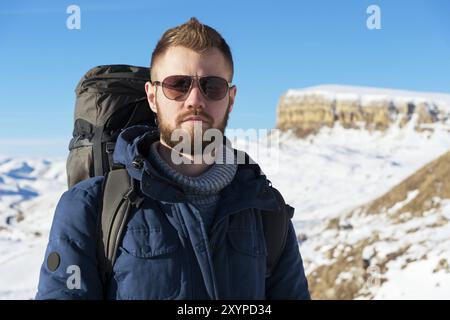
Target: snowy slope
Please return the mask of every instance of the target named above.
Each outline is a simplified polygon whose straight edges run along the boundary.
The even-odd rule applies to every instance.
[[[315,136],[311,136],[303,140],[285,134],[281,137],[280,152],[276,157],[262,157],[258,159],[273,184],[280,189],[285,198],[296,210],[294,220],[309,281],[316,290],[313,294],[313,298],[351,299],[355,298],[398,299],[420,298],[424,299],[449,298],[450,270],[446,265],[450,260],[450,223],[450,206],[443,198],[441,210],[428,212],[425,217],[412,219],[407,224],[392,223],[387,214],[367,216],[348,215],[351,209],[361,206],[380,196],[415,172],[424,165],[450,150],[450,134],[446,125],[436,124],[434,134],[414,131],[414,119],[404,129],[393,126],[386,132],[368,132],[363,130],[336,128],[324,128]],[[324,285],[316,283],[317,279],[337,279]],[[330,228],[334,221],[339,221],[337,228]],[[267,145],[262,138],[260,150]],[[370,260],[368,267],[359,266]]]
[[[0,299],[29,299],[34,297],[36,288],[40,265],[43,259],[54,209],[59,198],[65,190],[66,179],[65,170],[65,161],[61,159],[56,159],[52,161],[44,159],[15,159],[0,157]]]

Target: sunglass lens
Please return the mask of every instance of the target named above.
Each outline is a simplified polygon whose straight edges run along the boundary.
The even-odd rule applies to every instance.
[[[181,98],[188,92],[191,85],[192,79],[188,76],[170,76],[165,78],[162,84],[163,90],[167,98],[175,100]]]
[[[226,94],[228,90],[228,84],[226,80],[222,78],[213,76],[206,76],[208,77],[204,77],[200,78],[200,85],[205,96],[212,100],[220,100],[225,97]]]

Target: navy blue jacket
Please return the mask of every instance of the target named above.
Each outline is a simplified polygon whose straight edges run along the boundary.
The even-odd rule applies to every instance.
[[[272,275],[266,279],[266,249],[260,210],[277,210],[277,203],[271,192],[267,192],[268,183],[265,177],[244,166],[240,166],[233,181],[222,190],[215,219],[209,234],[205,229],[198,209],[186,200],[181,192],[159,175],[148,161],[144,159],[142,168],[133,167],[132,162],[140,153],[139,142],[150,137],[151,133],[145,125],[125,129],[118,138],[113,160],[126,166],[130,175],[139,181],[145,199],[141,208],[133,208],[126,226],[109,286],[104,290],[101,284],[97,262],[97,222],[103,177],[96,177],[80,182],[63,194],[56,208],[48,244],[40,274],[37,299],[101,299],[105,297],[111,299],[309,299],[308,286],[294,229],[291,222],[286,246]]]

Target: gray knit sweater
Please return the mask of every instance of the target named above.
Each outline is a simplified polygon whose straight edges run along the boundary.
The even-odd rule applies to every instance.
[[[193,177],[187,176],[180,173],[171,167],[160,155],[158,151],[160,141],[152,143],[149,156],[149,160],[159,172],[173,182],[183,190],[189,202],[195,205],[199,210],[207,231],[209,231],[214,218],[217,204],[220,198],[220,191],[228,185],[233,179],[237,170],[237,165],[233,160],[232,152],[228,149],[224,149],[223,155],[224,163],[213,163],[210,168],[199,176]]]

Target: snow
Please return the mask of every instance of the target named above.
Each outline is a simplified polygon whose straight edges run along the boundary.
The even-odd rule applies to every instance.
[[[419,193],[419,191],[417,190],[412,191],[408,192],[406,199],[403,201],[398,202],[393,206],[387,210],[387,214],[393,214],[398,210],[403,207],[415,198]]]
[[[416,270],[415,264],[422,265],[421,259],[426,256],[434,262],[440,260],[450,245],[450,223],[439,227],[430,227],[443,218],[449,218],[450,206],[445,206],[446,200],[434,197],[433,202],[441,204],[442,210],[425,212],[423,217],[411,218],[404,223],[393,223],[389,214],[413,200],[418,195],[418,190],[411,190],[405,199],[387,210],[384,214],[360,217],[356,211],[351,217],[345,216],[350,210],[365,204],[382,195],[414,173],[424,165],[450,150],[450,135],[446,124],[433,124],[434,132],[416,132],[413,122],[401,129],[395,125],[385,132],[342,128],[338,125],[333,128],[322,128],[318,134],[304,139],[298,139],[287,133],[281,135],[279,145],[280,152],[272,157],[259,157],[251,153],[252,158],[258,162],[275,187],[279,189],[288,203],[295,208],[295,214],[293,219],[297,234],[305,235],[307,240],[300,243],[305,269],[308,274],[321,265],[330,265],[346,246],[352,246],[364,240],[372,241],[363,252],[363,259],[370,260],[371,267],[377,268],[392,255],[399,254],[393,261],[397,261],[398,266],[387,263],[387,270],[396,269],[379,276],[388,279],[384,284],[370,287],[371,298],[379,299],[388,298],[426,298],[433,297],[448,298],[442,284],[450,282],[450,273],[441,272],[437,275],[429,275],[430,269],[421,269],[433,283],[440,282],[442,287],[429,296],[430,290],[420,290],[420,286],[411,281],[402,278],[397,281],[396,274],[403,272],[402,266],[408,270]],[[337,217],[341,219],[339,224],[340,228],[347,226],[346,230],[335,230],[325,229],[330,220]],[[336,278],[336,284],[350,277],[345,273]],[[327,252],[336,246],[333,257],[328,257]],[[259,140],[259,148],[264,148],[265,138]],[[393,290],[383,288],[388,285],[403,289]],[[416,292],[405,295],[409,291]],[[236,145],[239,149],[239,140]],[[347,260],[352,260],[351,255]]]
[[[0,157],[0,299],[31,299],[35,296],[38,277],[48,239],[53,213],[59,198],[65,190],[66,186],[65,173],[65,161],[61,159],[57,160],[16,158]],[[19,211],[23,214],[23,221],[18,218]]]
[[[329,84],[331,85],[322,85],[304,88],[302,89],[291,89],[286,92],[285,99],[294,99],[308,95],[318,95],[328,100],[340,99],[347,100],[356,100],[361,99],[362,106],[372,101],[389,100],[400,103],[401,102],[411,102],[415,103],[432,102],[440,107],[440,109],[450,112],[450,94],[435,93],[429,92],[421,92],[402,90],[358,86],[338,85]]]
[[[449,134],[444,127],[438,127],[434,134],[416,131],[410,126],[400,129],[392,127],[386,132],[376,131],[372,132],[355,129],[345,129],[338,125],[333,128],[324,128],[315,136],[302,140],[287,136],[280,137],[280,152],[272,157],[260,157],[250,154],[260,165],[274,185],[279,188],[288,203],[296,208],[295,220],[329,217],[363,204],[381,195],[413,173],[426,163],[433,160],[450,149]],[[259,148],[264,148],[264,139],[260,140]],[[235,145],[240,149],[240,142]]]
[[[375,299],[425,299],[429,300],[448,299],[450,296],[450,287],[448,283],[449,276],[442,271],[441,272],[433,273],[434,268],[439,261],[435,258],[425,260],[416,262],[409,264],[407,268],[403,269],[391,267],[385,276],[392,281],[387,281],[378,291],[375,296]]]

